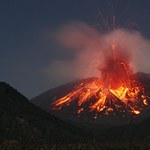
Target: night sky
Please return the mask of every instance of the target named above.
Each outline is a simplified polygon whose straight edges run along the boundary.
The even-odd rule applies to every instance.
[[[64,60],[71,59],[72,56],[68,55],[65,50],[57,45],[53,38],[52,33],[54,31],[60,26],[68,22],[75,21],[81,21],[91,25],[98,28],[98,24],[97,15],[101,12],[105,17],[109,17],[116,16],[116,25],[122,27],[127,28],[129,24],[133,23],[137,23],[137,30],[142,33],[145,38],[150,38],[150,0],[0,0],[0,52],[0,70],[1,68],[0,77],[0,81],[4,81],[10,84],[27,97],[31,98],[59,84],[57,81],[53,80],[46,75],[43,70],[54,60]]]

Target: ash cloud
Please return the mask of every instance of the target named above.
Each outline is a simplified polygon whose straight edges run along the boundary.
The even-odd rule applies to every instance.
[[[100,76],[100,72],[98,69],[103,63],[105,54],[108,53],[108,50],[111,46],[113,42],[115,45],[119,45],[125,53],[128,53],[131,58],[131,63],[134,73],[139,71],[143,72],[150,73],[150,65],[149,61],[150,53],[150,40],[143,37],[141,33],[137,31],[130,31],[126,29],[120,28],[104,34],[100,32],[91,26],[85,23],[81,22],[73,22],[68,24],[67,24],[60,27],[55,34],[56,39],[58,44],[62,46],[62,48],[69,52],[71,51],[74,55],[74,59],[70,60],[56,60],[51,62],[43,71],[48,75],[50,79],[54,80],[60,84],[69,81],[80,78],[84,78],[96,76],[96,77]]]

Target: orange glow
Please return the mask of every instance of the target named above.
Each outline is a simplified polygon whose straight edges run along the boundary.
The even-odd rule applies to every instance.
[[[133,110],[133,113],[137,114],[136,115],[140,114],[140,111],[136,110]]]
[[[148,105],[147,100],[145,98],[143,101],[144,105]]]
[[[62,107],[71,105],[72,101],[77,101],[78,108],[77,113],[79,114],[81,113],[85,110],[84,107],[86,103],[86,111],[88,108],[89,112],[91,112],[107,114],[111,113],[115,110],[114,109],[119,111],[123,113],[127,111],[131,114],[139,115],[141,112],[144,106],[147,106],[148,104],[146,97],[144,94],[144,90],[143,88],[137,80],[133,78],[133,75],[132,70],[130,66],[128,58],[126,54],[118,52],[118,48],[119,49],[116,45],[112,44],[111,49],[111,51],[106,56],[104,61],[104,65],[99,69],[101,73],[101,75],[99,78],[80,83],[75,89],[63,97],[55,101],[53,104],[56,109],[61,109]],[[97,117],[98,116],[93,117],[96,119]]]
[[[76,112],[79,114],[85,109],[81,108]]]

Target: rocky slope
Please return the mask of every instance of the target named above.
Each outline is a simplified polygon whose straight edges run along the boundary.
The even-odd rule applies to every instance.
[[[13,139],[17,140],[22,143],[28,143],[33,140],[42,141],[50,143],[58,142],[69,142],[78,141],[82,139],[82,131],[78,128],[55,117],[45,112],[39,108],[30,103],[25,97],[16,90],[7,84],[3,82],[0,82],[0,140],[13,140]]]

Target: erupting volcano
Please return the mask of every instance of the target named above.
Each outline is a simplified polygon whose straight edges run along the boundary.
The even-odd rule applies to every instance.
[[[103,65],[102,65],[97,69],[101,72],[99,78],[95,78],[91,80],[84,82],[81,83],[73,88],[73,90],[65,95],[65,96],[60,98],[51,104],[55,107],[52,108],[55,110],[59,110],[70,106],[73,102],[77,103],[78,108],[77,110],[77,114],[82,114],[84,111],[93,112],[95,113],[95,118],[97,118],[98,114],[108,115],[112,113],[114,114],[116,111],[125,114],[123,113],[127,112],[130,114],[139,115],[142,111],[148,104],[148,97],[146,96],[145,95],[143,86],[140,83],[136,77],[134,77],[129,55],[123,50],[122,51],[122,47],[113,43],[110,47],[105,56],[104,55]]]

